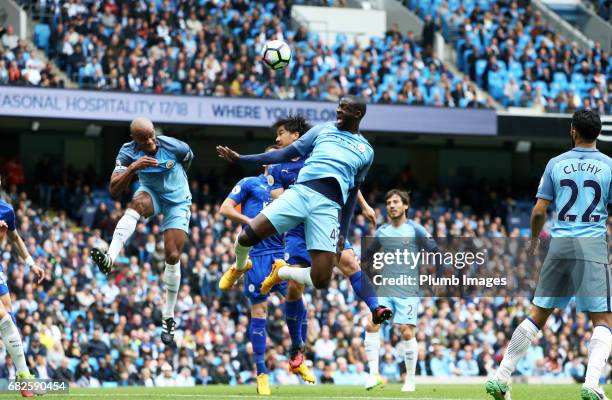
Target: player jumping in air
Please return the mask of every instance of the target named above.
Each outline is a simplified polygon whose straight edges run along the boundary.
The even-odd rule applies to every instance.
[[[0,335],[7,351],[13,360],[16,370],[15,380],[27,380],[34,379],[28,368],[24,352],[22,340],[14,319],[12,312],[12,305],[4,271],[0,264]],[[31,256],[28,252],[26,245],[18,233],[16,227],[16,220],[15,213],[11,205],[0,200],[0,243],[6,238],[16,250],[19,256],[36,276],[39,284],[44,279],[44,271],[36,264]],[[21,390],[22,397],[33,397],[34,393],[29,390]]]
[[[244,282],[244,291],[251,303],[251,319],[249,329],[249,335],[255,357],[257,373],[257,392],[261,395],[270,395],[270,390],[268,376],[268,371],[265,364],[266,346],[267,299],[269,294],[261,294],[260,289],[261,283],[270,271],[275,259],[282,259],[284,251],[283,238],[279,235],[272,235],[254,246],[249,253]],[[265,165],[263,175],[244,178],[238,182],[221,206],[220,210],[223,215],[233,221],[246,225],[267,205],[272,202],[272,192],[275,182],[268,173],[269,167]],[[299,325],[291,324],[287,321],[292,341],[301,335]],[[302,377],[311,384],[317,380],[304,364],[302,368]],[[285,296],[287,289],[287,282],[282,282],[273,289]],[[240,204],[242,213],[238,212],[235,207]],[[223,291],[228,289],[220,284]]]
[[[380,251],[393,254],[396,249],[408,249],[412,254],[416,254],[422,249],[431,252],[437,251],[437,245],[425,228],[418,224],[407,219],[407,214],[410,204],[410,198],[407,192],[392,188],[385,196],[387,213],[391,222],[382,226],[377,230],[375,242],[367,249],[364,255],[364,260],[370,259],[372,253]],[[400,326],[406,371],[405,382],[401,390],[405,392],[415,392],[415,376],[418,352],[418,345],[415,335],[419,300],[418,295],[418,286],[413,288],[409,287],[402,288],[395,296],[378,297],[380,303],[393,311],[393,323]],[[383,383],[379,373],[380,339],[379,326],[371,321],[367,324],[364,344],[368,361],[369,373],[365,388],[369,390]],[[395,266],[389,265],[385,267],[385,275],[391,274],[399,276],[413,273],[418,282],[418,266],[411,267],[404,265]]]
[[[373,148],[359,132],[359,125],[366,111],[366,104],[362,99],[352,96],[342,97],[336,111],[337,117],[336,124],[328,123],[317,125],[292,144],[280,150],[261,154],[242,156],[225,146],[217,146],[218,155],[228,161],[269,165],[284,162],[310,154],[299,173],[297,182],[251,221],[240,234],[235,243],[236,259],[235,272],[229,278],[232,283],[243,273],[246,266],[248,253],[253,246],[273,234],[284,233],[303,222],[307,247],[312,260],[312,268],[296,268],[284,267],[275,269],[275,285],[285,279],[289,279],[318,288],[325,288],[329,285],[337,253],[342,251],[357,198],[358,191],[373,160]]]
[[[602,371],[607,362],[612,346],[612,310],[611,306],[612,274],[608,263],[607,226],[608,214],[607,207],[612,201],[612,159],[596,150],[596,140],[601,130],[600,116],[589,110],[580,110],[573,114],[570,134],[574,145],[573,149],[550,160],[545,170],[536,195],[538,199],[532,212],[531,221],[532,234],[528,255],[534,255],[539,243],[539,236],[546,219],[547,209],[551,201],[558,216],[553,222],[551,231],[552,240],[541,270],[538,285],[529,316],[520,324],[514,332],[495,377],[486,382],[486,391],[496,400],[510,400],[510,378],[518,362],[526,353],[532,341],[555,308],[564,309],[568,304],[572,293],[576,294],[577,311],[588,311],[594,327],[589,346],[589,356],[585,379],[581,392],[582,400],[603,400],[608,399],[599,384]]]
[[[148,118],[140,117],[132,121],[130,128],[130,135],[133,140],[122,146],[116,160],[116,165],[110,180],[110,194],[114,197],[127,189],[135,175],[140,179],[140,185],[129,204],[125,213],[117,224],[107,254],[95,248],[91,252],[91,256],[103,273],[109,274],[119,253],[134,231],[141,216],[148,217],[159,214],[164,216],[161,228],[164,236],[165,266],[163,281],[166,286],[167,301],[162,311],[162,329],[161,340],[167,345],[173,342],[175,328],[174,313],[181,277],[179,258],[188,232],[190,218],[191,196],[186,173],[193,159],[193,153],[187,144],[177,139],[165,136],[156,137],[153,124]]]
[[[302,345],[306,343],[307,321],[306,315],[307,311],[302,300],[304,285],[289,279],[287,288],[286,307],[285,311],[290,333],[294,332],[296,337],[292,337],[292,347],[290,357],[290,365],[292,372],[303,376],[306,369],[302,352]],[[381,323],[390,317],[390,310],[379,305],[376,296],[366,296],[366,289],[362,287],[362,273],[357,259],[349,241],[347,239],[338,266],[341,271],[350,281],[357,296],[367,304],[371,311],[373,320],[377,323]],[[277,270],[288,264],[293,267],[308,268],[311,264],[311,259],[307,249],[304,230],[304,223],[300,224],[286,233],[285,240],[285,260],[280,259],[275,262],[273,269]],[[308,155],[286,162],[269,166],[269,174],[274,180],[274,185],[281,187],[272,191],[273,198],[278,198],[283,192],[296,183],[299,173]],[[273,126],[276,133],[276,145],[283,149],[292,144],[308,131],[311,127],[302,116],[291,116],[278,120]],[[359,191],[358,196],[359,204],[366,216],[375,224],[375,214]],[[262,286],[262,293],[266,293],[274,284],[274,280],[270,277]],[[270,276],[275,276],[272,270]],[[290,329],[295,324],[296,329]]]

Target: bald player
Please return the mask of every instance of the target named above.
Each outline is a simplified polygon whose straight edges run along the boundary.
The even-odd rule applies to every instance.
[[[188,231],[190,218],[191,196],[186,172],[189,168],[194,156],[189,146],[180,140],[165,136],[156,136],[153,123],[145,117],[139,117],[132,121],[130,128],[131,141],[122,146],[116,159],[115,167],[111,176],[109,189],[111,196],[115,197],[127,190],[135,175],[139,178],[140,185],[115,229],[112,240],[107,253],[97,248],[92,249],[91,256],[102,272],[108,275],[112,270],[113,265],[119,253],[134,231],[141,216],[146,218],[160,214],[164,216],[161,228],[164,236],[165,268],[162,279],[166,287],[167,300],[162,312],[162,330],[161,339],[167,346],[173,342],[175,328],[174,309],[176,304],[181,275],[179,259]]]

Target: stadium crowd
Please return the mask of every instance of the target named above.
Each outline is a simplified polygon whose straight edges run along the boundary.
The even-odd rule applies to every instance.
[[[175,2],[96,2],[75,0],[61,5],[49,1],[31,8],[42,18],[35,31],[35,43],[82,88],[150,93],[168,93],[204,96],[243,96],[286,99],[335,101],[346,93],[361,95],[370,102],[457,107],[492,107],[493,103],[476,89],[476,83],[504,106],[528,107],[545,112],[572,112],[579,107],[591,107],[603,114],[612,113],[612,63],[599,44],[587,51],[569,42],[545,25],[540,14],[527,4],[511,1],[410,0],[406,3],[424,18],[423,40],[417,43],[412,32],[404,34],[392,26],[383,38],[373,38],[367,46],[349,42],[345,35],[338,35],[334,45],[325,47],[316,33],[290,25],[290,5],[308,3],[303,1],[257,2],[243,0],[199,3],[194,0]],[[52,74],[50,66],[29,57],[27,46],[18,42],[11,27],[0,28],[4,52],[0,49],[0,84],[22,84],[61,87],[64,83]],[[292,65],[276,73],[263,66],[260,55],[263,44],[273,38],[286,40],[294,50]],[[434,33],[438,29],[456,46],[458,67],[466,73],[465,80],[453,75],[432,49]]]
[[[593,108],[603,115],[612,113],[612,66],[610,54],[602,50],[599,41],[590,49],[581,48],[577,43],[568,41],[544,22],[542,15],[527,2],[512,0],[505,1],[441,0],[409,0],[408,5],[427,20],[434,20],[441,28],[446,39],[453,43],[457,51],[457,66],[505,106],[529,107],[542,112],[563,112],[572,113],[580,108]]]
[[[48,87],[64,87],[64,83],[59,76],[53,73],[52,64],[49,62],[46,63],[33,55],[31,50],[27,42],[20,40],[11,25],[4,26],[0,25],[0,85],[22,85]]]
[[[252,1],[242,0],[200,3],[194,0],[149,3],[142,1],[91,2],[75,0],[60,6],[50,1],[35,13],[42,16],[36,28],[35,41],[71,78],[84,88],[149,93],[177,93],[204,96],[243,96],[288,99],[334,101],[346,93],[362,95],[370,102],[459,107],[483,107],[492,105],[477,91],[474,83],[454,76],[431,48],[433,32],[421,43],[416,41],[412,32],[403,34],[392,27],[384,38],[374,38],[365,46],[350,42],[345,35],[338,35],[334,45],[326,47],[315,32],[309,32],[303,27],[291,27],[290,5],[305,3],[298,1]],[[271,39],[283,39],[293,47],[293,63],[283,71],[273,72],[261,63],[261,51],[265,42]],[[460,93],[453,90],[460,82],[465,90]]]
[[[120,268],[108,280],[90,261],[87,250],[108,240],[123,210],[121,201],[112,202],[102,190],[93,190],[82,182],[96,182],[95,176],[64,170],[52,186],[46,179],[31,188],[14,167],[3,178],[0,198],[14,204],[19,229],[36,261],[45,267],[46,277],[41,285],[35,285],[29,272],[7,244],[3,246],[1,260],[14,301],[14,311],[31,368],[40,377],[66,379],[81,387],[127,385],[163,386],[254,382],[255,378],[252,347],[248,342],[248,305],[240,287],[225,293],[218,290],[219,279],[234,257],[233,242],[239,228],[219,214],[219,204],[231,188],[234,176],[217,173],[190,183],[193,196],[191,231],[182,258],[182,283],[177,308],[176,347],[164,347],[159,337],[161,289],[159,276],[164,264],[164,253],[159,230],[159,217],[141,223],[119,259]],[[420,348],[417,374],[438,377],[490,375],[497,366],[512,331],[526,314],[529,298],[446,299],[433,297],[422,300],[416,333]],[[363,384],[366,378],[363,333],[369,310],[358,302],[347,279],[336,273],[328,290],[306,292],[309,323],[307,353],[320,383]],[[434,236],[516,237],[517,231],[507,232],[504,221],[508,208],[512,206],[511,193],[491,189],[470,192],[471,199],[449,190],[438,192],[414,190],[411,216],[422,223]],[[582,379],[590,334],[586,317],[571,308],[556,313],[518,368],[520,375]],[[299,383],[298,378],[287,371],[287,358],[290,342],[284,322],[282,300],[273,294],[269,312],[267,361],[273,384]],[[399,381],[404,369],[399,331],[388,324],[381,331],[384,350],[380,366],[382,375],[391,382]],[[356,252],[360,252],[359,238],[375,230],[359,213],[351,229]],[[367,190],[369,202],[377,207],[378,224],[384,222],[383,188],[371,187]],[[0,344],[0,377],[14,376],[13,364]],[[392,180],[405,189],[415,187],[408,167]],[[36,171],[45,172],[45,160],[40,161]]]

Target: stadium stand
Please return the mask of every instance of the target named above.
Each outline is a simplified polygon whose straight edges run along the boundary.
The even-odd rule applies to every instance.
[[[294,31],[289,18],[289,3],[266,1],[258,2],[230,1],[208,2],[185,1],[178,4],[158,1],[152,9],[144,2],[103,3],[102,8],[77,0],[60,7],[51,2],[46,4],[44,9],[35,8],[32,12],[40,18],[35,30],[35,43],[83,88],[151,93],[164,93],[212,96],[251,96],[269,98],[336,101],[340,95],[350,93],[363,95],[369,102],[462,107],[477,107],[492,106],[476,90],[474,84],[453,75],[435,53],[424,50],[412,35],[390,30],[384,38],[374,38],[366,49],[349,42],[344,34],[330,47],[323,46],[316,34],[298,26]],[[265,41],[275,38],[286,40],[294,49],[294,63],[283,72],[274,73],[262,65],[259,53]],[[453,92],[460,82],[464,88],[461,92]],[[314,3],[295,1],[290,4]],[[334,2],[313,2],[326,5]]]
[[[604,114],[611,113],[612,66],[610,55],[603,51],[598,43],[590,50],[580,48],[574,43],[569,43],[562,37],[546,26],[541,16],[528,5],[517,1],[408,0],[408,7],[423,17],[430,15],[437,21],[446,39],[454,44],[457,54],[457,66],[505,106],[516,106],[533,108],[539,111],[570,113],[581,107],[593,108]]]
[[[53,68],[51,63],[41,60],[33,56],[32,52],[27,42],[18,39],[11,25],[4,26],[0,25],[0,85],[20,85],[50,87],[64,87],[64,82],[60,77],[53,73]]]
[[[610,2],[603,0],[593,0],[586,2],[586,3],[591,5],[594,10],[601,18],[610,23],[612,23],[612,14],[610,11]]]
[[[46,278],[35,290],[31,275],[9,246],[4,248],[0,261],[7,275],[19,328],[24,336],[27,356],[36,366],[37,375],[66,379],[81,387],[141,385],[150,386],[191,386],[195,384],[247,383],[254,380],[252,347],[248,343],[248,305],[240,288],[223,293],[218,290],[218,280],[233,258],[233,243],[238,228],[219,214],[219,203],[230,188],[228,175],[211,174],[211,178],[190,182],[194,200],[190,235],[182,259],[182,283],[177,309],[180,320],[176,337],[177,349],[165,348],[159,338],[160,271],[163,267],[164,253],[159,237],[159,220],[139,224],[132,240],[120,257],[121,269],[109,280],[97,270],[87,255],[89,248],[108,240],[122,211],[121,202],[113,202],[104,190],[93,189],[82,182],[97,182],[91,171],[78,173],[70,169],[50,168],[49,160],[41,159],[35,171],[41,175],[34,186],[27,186],[22,167],[13,166],[2,176],[7,188],[0,189],[0,197],[15,206],[19,229],[34,257],[45,266]],[[420,348],[417,374],[437,377],[490,375],[499,363],[512,330],[528,310],[529,298],[444,299],[435,298],[423,299],[417,332]],[[336,274],[328,290],[309,292],[309,340],[307,354],[321,383],[364,384],[365,354],[362,345],[363,330],[370,310],[358,302],[346,279]],[[494,237],[515,237],[522,234],[517,229],[507,232],[504,222],[509,209],[517,205],[511,194],[493,188],[456,194],[451,191],[413,191],[414,217],[436,236],[475,236],[485,240]],[[517,369],[522,376],[563,377],[583,378],[589,338],[588,321],[571,307],[555,314]],[[287,372],[288,333],[284,326],[281,300],[272,296],[267,333],[271,344],[267,357],[272,382],[280,384],[298,383],[297,377]],[[404,371],[399,330],[387,325],[382,330],[386,357],[381,362],[381,372],[390,382],[398,382]],[[352,228],[355,250],[359,252],[359,236],[374,232],[362,216],[358,214]],[[385,221],[380,202],[384,190],[373,187],[366,192],[371,203],[377,205],[378,223]],[[0,344],[0,377],[11,377],[15,370]],[[412,187],[408,168],[395,180],[402,187]]]

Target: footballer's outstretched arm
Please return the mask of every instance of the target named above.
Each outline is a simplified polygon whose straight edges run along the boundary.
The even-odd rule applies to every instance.
[[[235,162],[248,163],[260,165],[266,165],[277,164],[283,162],[288,162],[297,157],[302,156],[311,152],[314,146],[314,141],[323,129],[325,125],[317,125],[304,134],[299,139],[288,146],[271,152],[249,155],[241,155],[230,148],[225,146],[216,146],[218,156],[230,162]]]
[[[283,162],[287,162],[296,157],[302,155],[294,144],[292,144],[284,148],[274,151],[257,154],[247,155],[242,155],[225,146],[217,146],[217,150],[219,157],[231,162],[236,162],[261,165],[277,164]]]
[[[38,266],[36,264],[33,259],[29,253],[25,244],[23,240],[16,230],[8,230],[7,233],[8,240],[14,245],[21,259],[29,266],[32,271],[37,277],[39,283],[43,280],[44,276],[44,271]]]
[[[237,222],[243,224],[250,224],[251,219],[236,210],[237,202],[232,199],[228,197],[223,202],[220,208],[220,213],[225,217],[229,219],[234,222]]]

